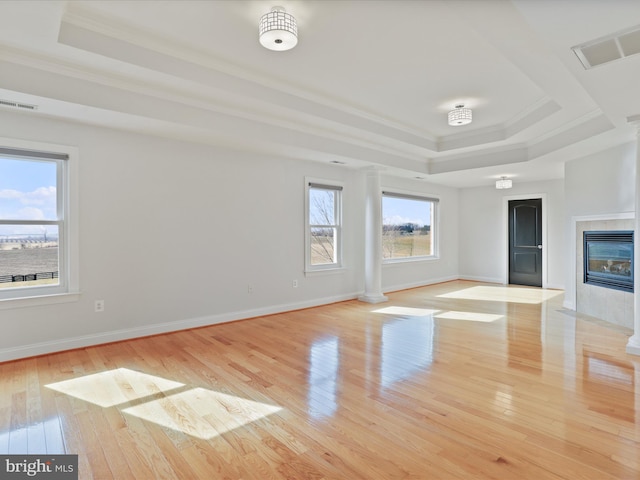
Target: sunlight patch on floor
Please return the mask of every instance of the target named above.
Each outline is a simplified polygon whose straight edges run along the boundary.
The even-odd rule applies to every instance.
[[[162,392],[166,392],[177,388],[184,387],[183,383],[175,382],[156,376],[146,374],[125,368],[115,369],[47,385],[46,387],[105,408],[125,403]]]
[[[547,290],[536,288],[522,288],[490,286],[476,286],[440,295],[437,297],[471,300],[493,301],[511,303],[539,304],[564,293],[559,290]]]
[[[46,385],[48,388],[104,408],[115,407],[122,412],[176,431],[206,440],[239,427],[263,418],[283,409],[280,407],[198,387],[191,388],[184,384],[124,368],[120,368]]]
[[[434,318],[440,319],[451,320],[459,320],[468,321],[483,322],[487,323],[496,321],[504,318],[503,315],[490,314],[473,312],[449,311],[447,312],[442,312],[435,315],[434,314]]]
[[[426,309],[414,308],[410,307],[394,306],[389,306],[381,309],[373,310],[373,313],[378,313],[391,315],[404,316],[408,316],[423,317],[430,316],[439,311],[440,310]]]
[[[281,410],[281,407],[258,402],[231,395],[202,388],[194,388],[187,391],[170,395],[164,398],[154,400],[121,410],[125,413],[162,426],[205,440],[211,439],[219,435],[252,422],[256,421]]]

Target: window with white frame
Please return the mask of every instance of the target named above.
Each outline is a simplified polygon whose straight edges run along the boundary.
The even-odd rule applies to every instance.
[[[342,255],[341,249],[342,235],[341,227],[342,189],[341,185],[308,181],[306,191],[306,269],[310,271],[341,267]]]
[[[67,219],[69,210],[68,179],[68,165],[69,157],[68,153],[40,151],[0,146],[0,300],[51,295],[70,292],[70,262]]]
[[[438,199],[416,195],[384,191],[382,197],[382,208],[383,226],[382,237],[383,259],[389,261],[403,259],[433,257],[437,256],[436,247],[436,210],[438,203]]]

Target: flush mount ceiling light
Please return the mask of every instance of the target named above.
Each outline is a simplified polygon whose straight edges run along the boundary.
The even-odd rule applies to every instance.
[[[503,176],[498,180],[496,182],[496,189],[507,189],[512,188],[512,180],[508,179],[504,176]]]
[[[459,104],[455,106],[454,110],[449,111],[448,116],[448,124],[451,126],[460,126],[470,124],[472,121],[472,110],[468,108],[465,108],[464,104]]]
[[[297,34],[297,24],[295,19],[291,14],[287,13],[283,7],[277,6],[272,8],[270,12],[263,15],[260,20],[259,29],[259,38],[261,45],[268,49],[278,51],[283,51],[291,49],[296,46],[298,41]]]

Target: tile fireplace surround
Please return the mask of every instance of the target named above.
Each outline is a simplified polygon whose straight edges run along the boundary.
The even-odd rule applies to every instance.
[[[576,283],[576,310],[581,313],[601,319],[613,324],[633,329],[634,325],[634,298],[632,293],[583,283],[584,271],[583,232],[597,230],[633,230],[636,222],[632,219],[616,219],[609,220],[580,221],[576,223]]]

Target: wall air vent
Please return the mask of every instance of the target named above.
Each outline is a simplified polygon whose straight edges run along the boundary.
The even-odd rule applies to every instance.
[[[8,100],[0,99],[0,106],[2,106],[27,110],[37,110],[37,105],[33,105],[19,102],[16,102]]]
[[[596,66],[604,64],[640,53],[640,26],[636,26],[631,28],[572,47],[572,49],[586,70]]]

